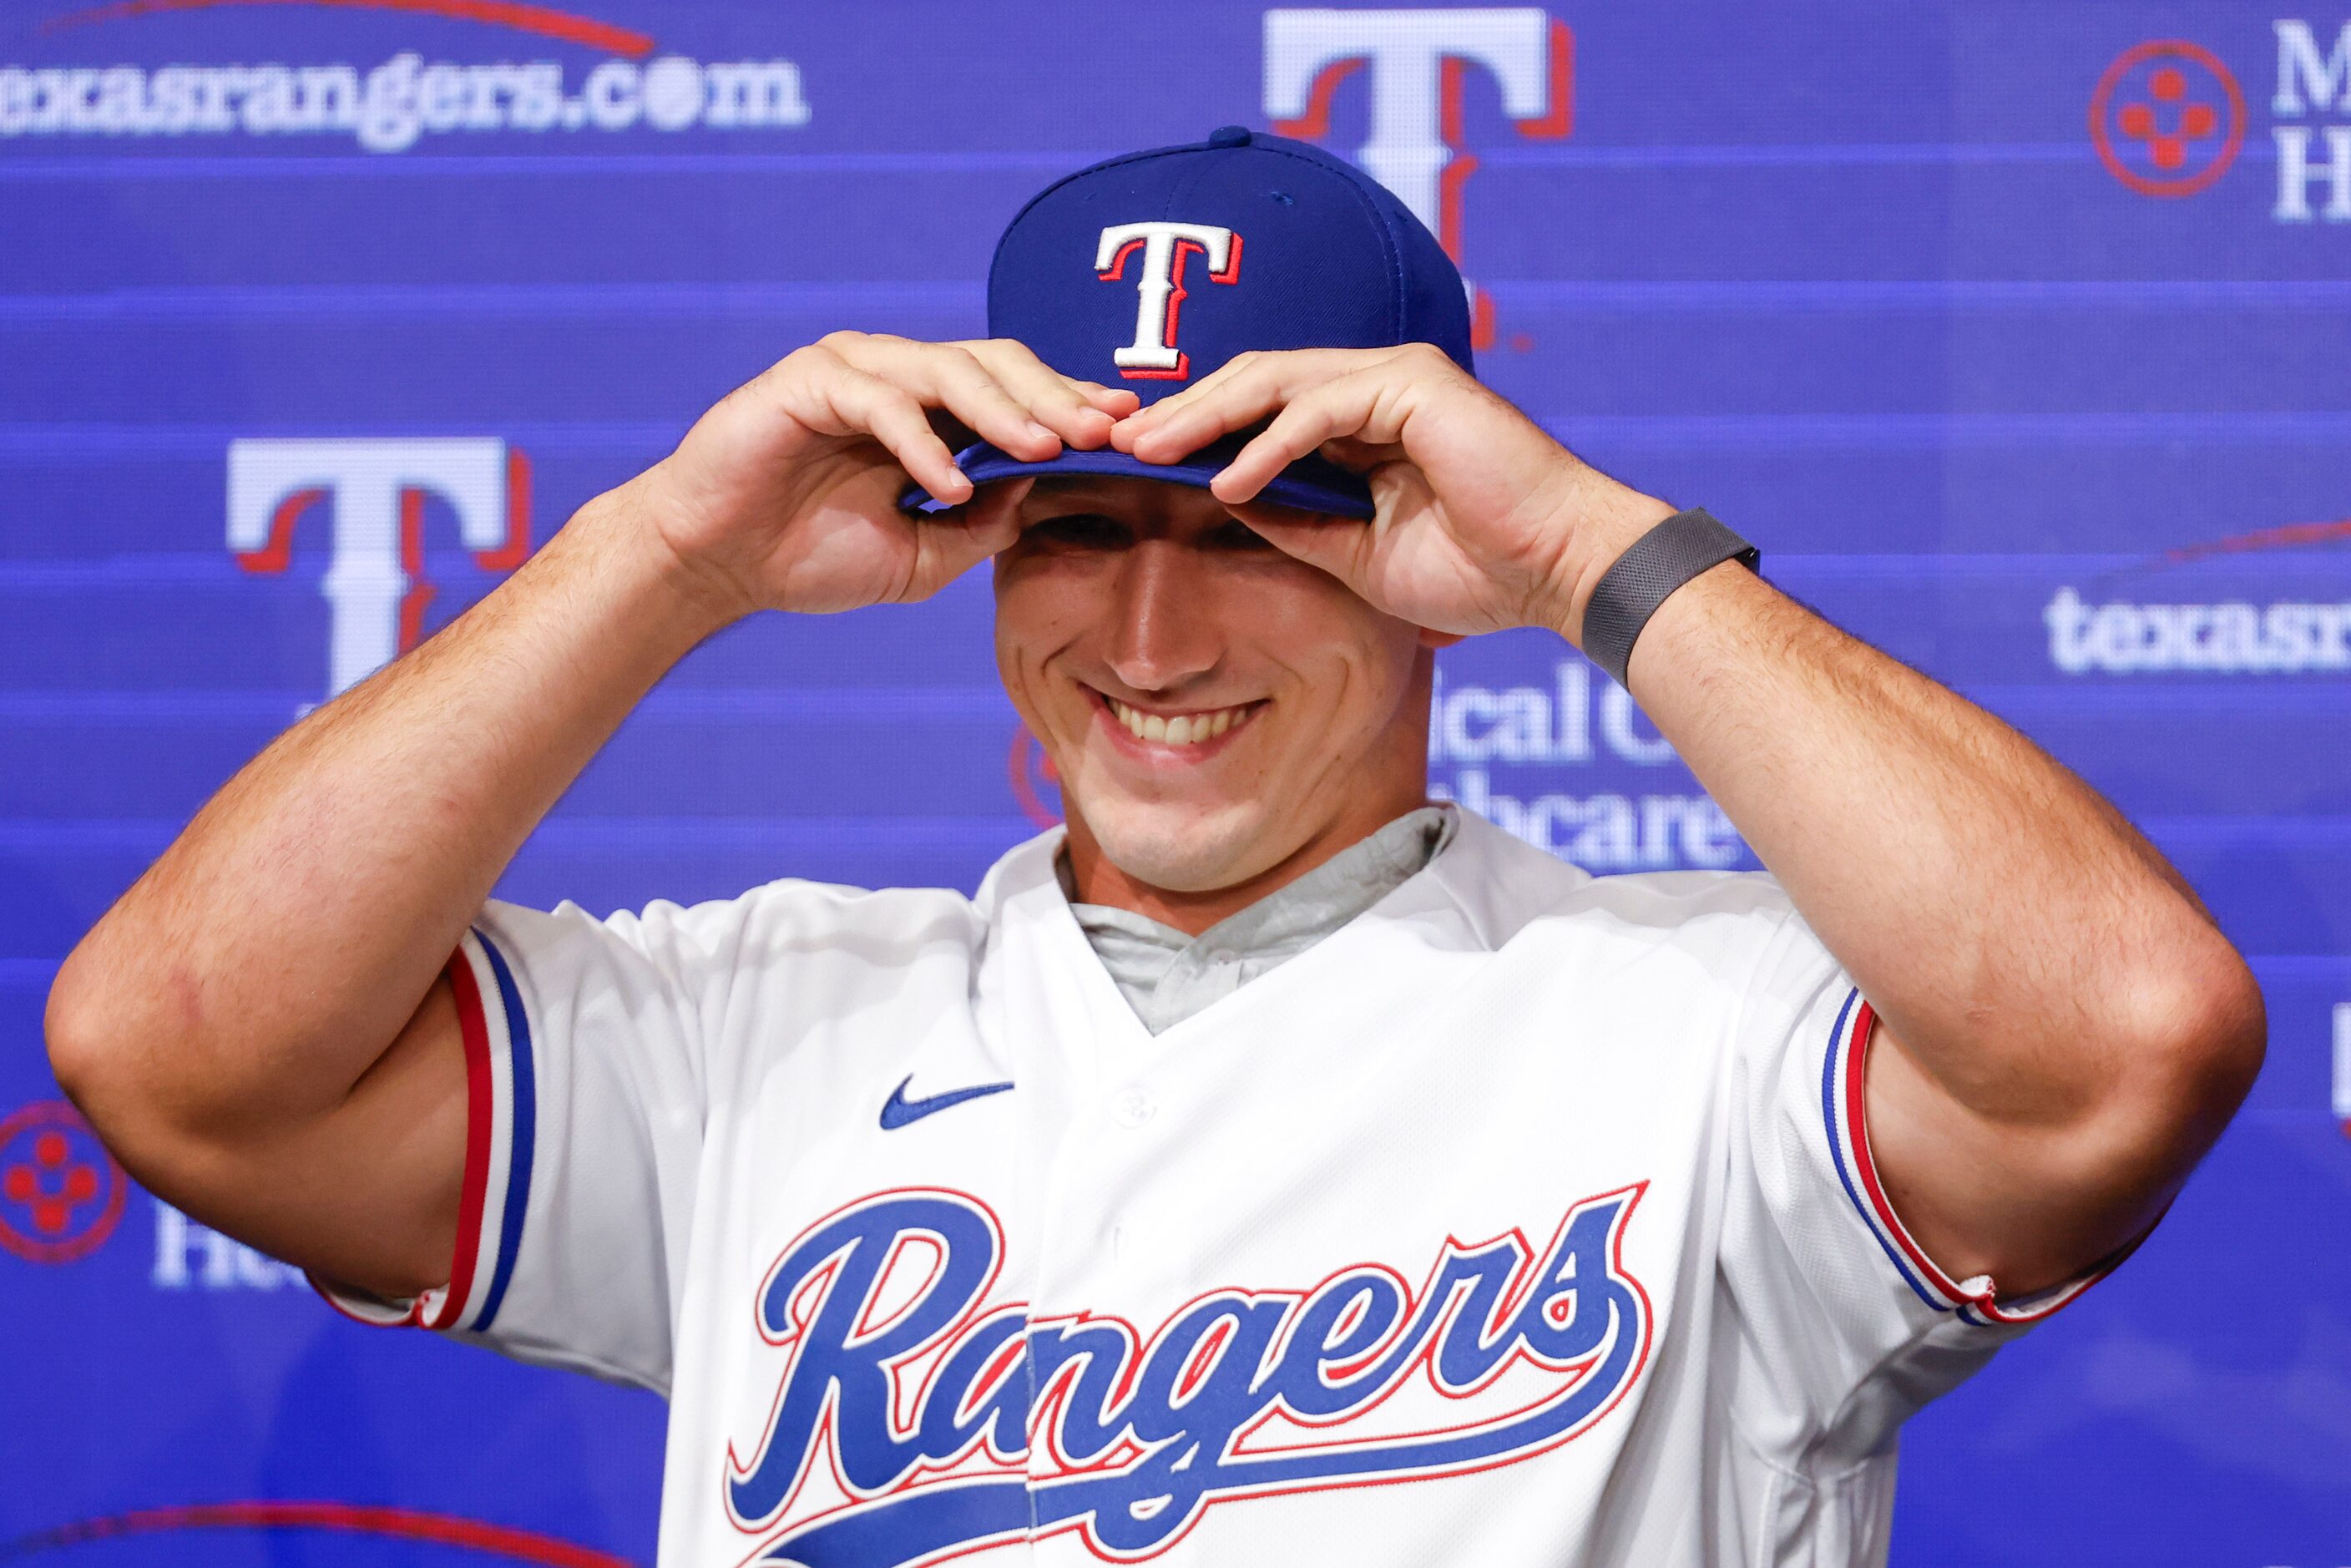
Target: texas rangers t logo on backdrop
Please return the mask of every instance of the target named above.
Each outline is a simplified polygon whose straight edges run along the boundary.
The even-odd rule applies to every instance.
[[[434,588],[423,578],[423,504],[428,494],[441,497],[455,511],[461,538],[483,570],[511,570],[528,550],[528,463],[522,453],[496,438],[421,439],[246,439],[232,442],[228,456],[228,544],[244,570],[272,575],[287,570],[296,524],[321,502],[331,509],[330,558],[319,589],[331,608],[329,696],[346,690],[417,643]]]
[[[1356,153],[1356,162],[1389,189],[1434,233],[1457,264],[1462,264],[1462,194],[1479,161],[1467,146],[1463,110],[1464,77],[1472,64],[1488,69],[1499,83],[1503,109],[1521,136],[1538,140],[1565,139],[1573,126],[1573,34],[1566,25],[1535,7],[1460,9],[1273,9],[1263,16],[1263,109],[1278,133],[1314,141],[1330,134],[1332,105],[1342,82],[1368,65],[1369,138]],[[1494,338],[1491,301],[1472,283],[1473,346],[1489,347]]]
[[[1108,226],[1102,231],[1093,267],[1103,281],[1123,279],[1130,256],[1140,255],[1135,280],[1138,302],[1134,340],[1112,356],[1123,378],[1183,380],[1188,375],[1188,356],[1178,348],[1176,339],[1181,304],[1188,294],[1184,286],[1186,260],[1194,252],[1205,256],[1212,283],[1231,284],[1238,278],[1243,246],[1242,237],[1228,227],[1154,220]]]

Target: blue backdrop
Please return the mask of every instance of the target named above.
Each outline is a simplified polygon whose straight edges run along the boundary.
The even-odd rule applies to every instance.
[[[479,0],[18,2],[0,24],[0,1538],[58,1563],[650,1562],[664,1410],[653,1398],[340,1320],[288,1273],[136,1191],[59,1103],[40,1047],[40,1006],[58,959],[212,790],[295,716],[479,597],[580,502],[661,455],[700,408],[781,354],[838,325],[945,338],[980,331],[984,265],[1000,224],[1047,178],[1102,155],[1237,124],[1285,126],[1362,160],[1438,226],[1477,287],[1486,378],[1594,463],[1738,525],[1792,592],[2012,720],[2109,794],[2184,868],[2253,962],[2272,1005],[2272,1056],[2250,1104],[2153,1241],[2119,1274],[1912,1425],[1897,1517],[1897,1564],[2334,1565],[2351,1561],[2351,14],[2213,4],[1597,5],[1463,12],[883,3],[827,7],[580,0],[592,13]],[[723,895],[778,875],[967,886],[1054,800],[992,676],[984,582],[918,609],[742,624],[690,658],[628,725],[518,859],[502,894],[597,908]],[[1593,870],[1754,862],[1645,720],[1562,644],[1517,634],[1447,654],[1432,783]]]

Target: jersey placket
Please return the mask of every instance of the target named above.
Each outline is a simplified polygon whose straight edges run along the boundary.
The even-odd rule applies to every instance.
[[[1115,1318],[1133,1327],[1131,1355],[1140,1353],[1165,1303],[1183,1300],[1194,1273],[1191,1242],[1161,1172],[1169,1163],[1161,1146],[1163,1092],[1150,1070],[1157,1047],[1088,945],[1057,885],[1049,883],[1008,899],[1008,1022],[1026,1051],[1054,1059],[1070,1090],[1057,1127],[1040,1130],[1041,1156],[1024,1169],[1025,1209],[1032,1220],[1030,1413],[1036,1423],[1037,1355],[1065,1330]],[[1096,1562],[1067,1521],[1039,1521],[1032,1549],[1040,1561]],[[1051,1435],[1032,1424],[1027,1461],[1033,1500],[1064,1474]],[[1191,1561],[1186,1543],[1178,1542],[1151,1561],[1177,1568]]]

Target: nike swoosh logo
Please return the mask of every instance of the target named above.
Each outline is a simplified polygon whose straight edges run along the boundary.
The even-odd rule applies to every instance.
[[[1016,1084],[1011,1081],[969,1087],[944,1092],[921,1100],[908,1101],[904,1093],[912,1080],[911,1074],[896,1087],[881,1110],[880,1125],[884,1130],[895,1130],[932,1114],[973,1100],[1012,1090]]]

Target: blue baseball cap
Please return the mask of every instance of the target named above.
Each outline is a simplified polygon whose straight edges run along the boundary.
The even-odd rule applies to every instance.
[[[1022,341],[1047,364],[1068,375],[1134,391],[1146,404],[1185,389],[1245,350],[1431,343],[1474,374],[1467,292],[1458,271],[1437,240],[1386,188],[1346,162],[1303,142],[1227,126],[1203,142],[1125,155],[1081,170],[1046,188],[1016,215],[998,243],[988,279],[988,335]],[[1247,440],[1237,434],[1172,465],[1147,463],[1112,449],[1064,452],[1047,462],[1024,462],[984,441],[957,454],[958,465],[975,486],[1026,475],[1123,475],[1206,487]],[[1263,499],[1311,511],[1369,518],[1374,507],[1364,479],[1312,455],[1288,467],[1264,489]],[[911,510],[947,509],[917,486],[902,501]]]

